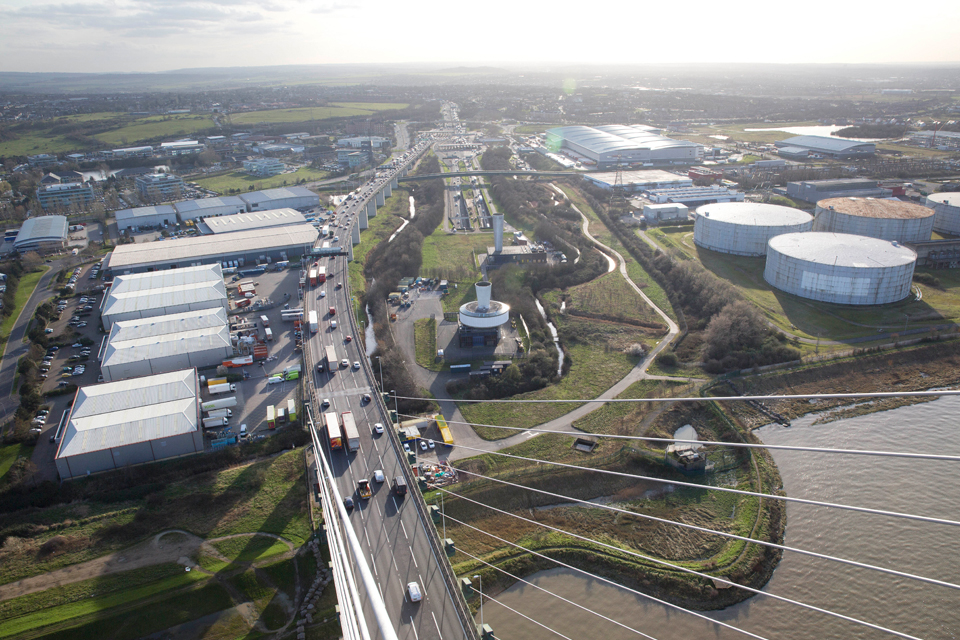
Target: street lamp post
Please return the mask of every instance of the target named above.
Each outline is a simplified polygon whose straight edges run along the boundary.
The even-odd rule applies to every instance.
[[[379,374],[380,384],[380,388],[381,394],[383,391],[382,365],[381,356],[377,356],[375,357],[378,362]]]
[[[481,576],[478,574],[473,576],[473,579],[478,580],[479,585],[480,605],[479,603],[480,619],[480,625],[482,630],[484,624],[483,620],[482,601],[483,597],[482,590],[482,581]]]

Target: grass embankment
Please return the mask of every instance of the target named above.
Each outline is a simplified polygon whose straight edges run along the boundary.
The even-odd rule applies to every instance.
[[[566,184],[558,185],[567,197],[588,219],[590,234],[602,243],[616,251],[623,257],[627,273],[635,284],[665,313],[676,322],[677,316],[670,303],[665,292],[662,288],[627,251],[616,237],[600,220],[581,193],[576,189]]]
[[[334,103],[321,107],[309,107],[254,111],[230,114],[228,118],[232,124],[239,125],[266,123],[284,123],[307,122],[334,118],[373,115],[380,111],[406,109],[410,104],[402,103],[379,103],[345,102],[343,103]]]
[[[33,447],[27,445],[22,443],[8,444],[0,445],[0,488],[6,483],[6,475],[19,457],[23,456],[28,458],[32,455]]]
[[[649,403],[611,403],[606,404],[582,418],[573,422],[573,427],[588,433],[602,433],[622,435],[631,435],[637,432],[643,419],[658,412],[657,405]],[[631,385],[615,398],[636,398],[667,397],[683,392],[692,392],[693,386],[687,383],[676,381],[640,380]]]
[[[914,286],[922,291],[922,299],[918,301],[912,295],[902,301],[878,306],[842,305],[811,301],[773,289],[763,278],[764,258],[736,256],[705,250],[693,245],[691,228],[687,227],[666,227],[649,231],[649,235],[664,249],[681,258],[697,260],[707,269],[732,284],[776,326],[784,331],[813,340],[847,340],[851,338],[875,337],[878,333],[900,332],[904,329],[945,324],[960,321],[960,275],[948,270],[934,271],[918,268],[916,274],[927,273],[941,281],[939,287],[915,282]],[[848,345],[828,345],[821,343],[820,351],[847,349]],[[799,347],[805,355],[813,352],[816,346],[802,343]]]
[[[361,231],[361,243],[354,246],[354,260],[348,264],[348,270],[351,294],[355,300],[360,301],[366,290],[366,281],[363,272],[368,253],[381,242],[389,238],[400,226],[409,215],[409,191],[402,188],[392,190],[392,195],[385,199],[384,206],[378,208],[376,217],[368,218],[368,229]],[[357,313],[361,314],[363,310],[357,309]],[[362,318],[366,322],[365,313]]]
[[[456,234],[443,231],[442,227],[438,227],[432,234],[424,239],[422,251],[422,273],[429,277],[437,277],[457,282],[466,281],[475,282],[479,277],[479,269],[477,265],[477,256],[486,253],[488,246],[494,241],[491,234],[463,233]]]
[[[223,194],[250,191],[251,187],[255,190],[275,188],[290,185],[295,185],[302,180],[309,181],[321,180],[330,176],[329,172],[321,171],[306,167],[300,167],[294,172],[268,177],[254,176],[242,171],[233,171],[194,180],[202,187]]]
[[[264,559],[287,552],[290,548],[284,543],[268,536],[251,535],[225,539],[210,543],[218,552],[230,560],[242,562],[251,562]]]
[[[661,327],[660,333],[665,333],[667,328],[662,319],[628,284],[619,271],[615,271],[606,274],[592,281],[561,291],[551,291],[544,294],[544,299],[553,304],[556,311],[560,312],[561,302],[565,303],[563,313],[571,316],[603,319],[652,327]]]
[[[50,267],[44,265],[37,271],[26,273],[20,278],[15,296],[15,307],[10,315],[5,318],[0,326],[0,345],[5,344],[19,315],[37,287],[40,280]]]
[[[435,319],[431,318],[424,318],[415,321],[414,326],[416,361],[420,366],[431,370],[438,371],[442,369],[442,363],[437,362],[437,343],[436,336],[437,324]]]
[[[707,488],[683,488],[634,477],[638,475],[691,482],[713,482],[710,476],[682,476],[663,462],[663,449],[642,447],[624,448],[617,442],[601,440],[593,455],[572,449],[573,437],[547,434],[503,450],[507,453],[635,474],[626,478],[555,467],[534,461],[510,459],[491,453],[458,462],[458,468],[559,494],[560,499],[487,480],[465,481],[453,490],[481,503],[494,503],[502,510],[536,520],[529,523],[447,495],[444,512],[483,531],[496,531],[500,537],[596,573],[615,576],[619,582],[698,609],[719,609],[748,595],[735,589],[715,590],[711,581],[688,576],[652,561],[629,557],[624,553],[546,530],[541,524],[562,529],[574,534],[760,588],[769,578],[779,557],[752,546],[746,551],[742,543],[681,528],[664,527],[642,516],[648,515],[734,533],[781,541],[783,516],[781,503],[766,500],[762,509],[755,498],[711,491]],[[650,427],[634,421],[627,431],[655,436],[670,434],[681,424],[694,423],[701,438],[715,440],[746,437],[741,428],[712,406],[676,408],[654,416]],[[457,540],[457,547],[522,577],[555,565],[448,520],[446,534]],[[759,482],[749,453],[741,455],[722,447],[708,454],[722,465],[725,484],[756,491],[779,485],[776,469],[758,456]],[[459,552],[451,560],[458,575],[483,574],[485,592],[494,595],[512,583]],[[634,517],[597,507],[570,504],[570,499],[599,500],[638,515]]]

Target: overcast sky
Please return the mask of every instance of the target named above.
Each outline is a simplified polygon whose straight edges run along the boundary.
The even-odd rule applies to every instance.
[[[797,4],[755,0],[722,3],[715,0],[570,2],[519,0],[488,0],[481,2],[410,0],[0,0],[0,71],[134,72],[206,67],[293,64],[421,62],[463,64],[522,62],[638,63],[677,62],[859,63],[960,61],[960,0],[934,0],[917,5],[815,0]]]

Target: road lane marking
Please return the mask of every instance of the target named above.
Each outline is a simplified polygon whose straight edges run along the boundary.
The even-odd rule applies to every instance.
[[[434,613],[435,612],[431,611],[431,615],[435,624],[435,626],[437,629],[438,635],[440,638],[442,640],[442,634],[440,630],[440,628]]]
[[[419,569],[419,566],[416,560],[412,547],[409,547],[410,553],[416,568]]]
[[[402,518],[400,522],[405,538],[408,540],[409,540],[405,526],[402,521]]]
[[[414,622],[413,616],[410,616],[410,619],[411,627],[413,630],[415,637],[416,640],[418,640],[419,637],[416,630],[416,626]]]
[[[374,574],[378,576],[379,575],[377,569],[374,554],[371,552],[370,554],[372,567],[373,567]]]

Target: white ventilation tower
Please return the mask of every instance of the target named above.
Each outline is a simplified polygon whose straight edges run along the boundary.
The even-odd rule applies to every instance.
[[[495,238],[495,253],[501,253],[503,248],[504,220],[503,214],[495,214],[492,216],[493,222],[493,227]],[[489,301],[489,290],[488,288],[487,298]],[[478,286],[478,296],[479,294],[479,284]],[[489,288],[489,283],[487,283],[487,284]]]
[[[459,313],[459,320],[461,324],[472,329],[488,329],[501,326],[509,321],[510,305],[491,299],[491,283],[487,281],[480,281],[476,285],[477,300],[461,305]]]

